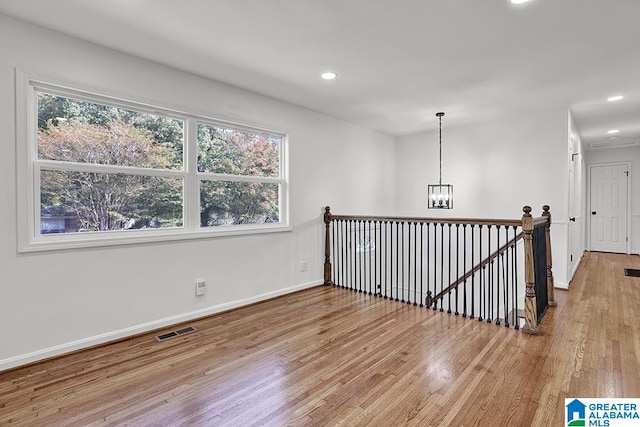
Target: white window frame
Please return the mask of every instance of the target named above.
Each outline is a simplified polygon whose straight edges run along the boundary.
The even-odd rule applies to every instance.
[[[156,242],[290,231],[288,165],[288,138],[285,133],[194,114],[162,106],[157,102],[150,103],[140,102],[129,96],[116,96],[110,91],[92,89],[86,86],[16,69],[16,125],[17,215],[18,252],[29,252]],[[184,120],[183,170],[136,168],[127,168],[129,172],[153,176],[182,178],[184,183],[183,200],[183,227],[177,228],[49,234],[40,234],[40,169],[88,172],[121,172],[120,168],[100,165],[41,160],[37,158],[37,91],[152,114]],[[197,172],[197,128],[199,124],[218,126],[273,136],[280,138],[279,155],[279,177],[243,176]],[[208,180],[243,182],[274,183],[279,185],[279,223],[200,227],[200,199],[199,182]]]

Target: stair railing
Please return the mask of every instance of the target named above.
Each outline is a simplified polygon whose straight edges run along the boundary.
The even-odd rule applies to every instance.
[[[327,206],[324,213],[325,239],[324,283],[402,302],[510,327],[520,329],[520,318],[524,317],[523,331],[532,334],[539,334],[539,324],[548,306],[556,305],[554,298],[550,232],[551,215],[546,204],[541,217],[533,219],[530,206],[523,207],[524,216],[517,220],[475,219],[460,219],[334,215]],[[520,276],[518,267],[524,264],[524,276]],[[520,299],[524,278],[524,302]]]

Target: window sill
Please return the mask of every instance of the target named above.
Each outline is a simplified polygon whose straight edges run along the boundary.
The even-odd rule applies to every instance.
[[[71,249],[98,247],[112,247],[126,245],[130,245],[205,239],[214,239],[222,237],[249,236],[272,233],[290,232],[294,229],[289,225],[254,225],[217,227],[213,230],[198,231],[172,230],[138,230],[134,232],[119,231],[53,235],[39,236],[31,241],[19,245],[18,252],[25,253],[66,250]]]

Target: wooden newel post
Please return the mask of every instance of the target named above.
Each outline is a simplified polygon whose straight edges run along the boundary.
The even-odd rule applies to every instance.
[[[554,287],[554,279],[552,269],[552,253],[550,232],[551,220],[550,207],[547,205],[543,205],[543,212],[542,216],[547,219],[545,230],[546,249],[547,279],[548,305],[551,307],[557,306],[557,301],[555,300]]]
[[[324,271],[324,285],[332,285],[333,283],[331,279],[332,277],[332,268],[330,258],[331,251],[330,242],[330,227],[331,217],[330,208],[328,205],[325,209],[324,217],[325,229],[325,248]]]
[[[525,293],[525,324],[522,330],[526,333],[531,334],[539,334],[539,328],[537,322],[537,310],[535,288],[535,276],[533,252],[533,219],[530,213],[532,208],[526,205],[523,209],[524,214],[522,218],[522,226],[524,238],[524,253],[525,275],[525,282],[526,286]]]

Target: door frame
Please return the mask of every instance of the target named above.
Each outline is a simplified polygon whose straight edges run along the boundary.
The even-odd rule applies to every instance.
[[[584,157],[584,153],[582,149],[582,144],[579,136],[575,136],[574,132],[570,131],[568,137],[567,190],[566,195],[568,216],[566,221],[567,231],[567,273],[568,283],[570,283],[581,261],[583,253],[586,249],[585,211],[586,172]],[[573,225],[571,220],[572,216],[574,219]],[[573,249],[577,251],[574,255]]]
[[[615,166],[626,166],[630,174],[631,170],[631,162],[610,162],[589,164],[588,167],[586,201],[586,207],[585,216],[587,219],[585,222],[586,241],[588,250],[592,251],[591,238],[591,180],[592,168],[598,167]],[[630,238],[631,234],[630,230],[631,206],[631,187],[629,177],[627,174],[627,196],[626,229],[627,234],[626,239],[625,253],[630,255],[630,249],[631,245]]]

